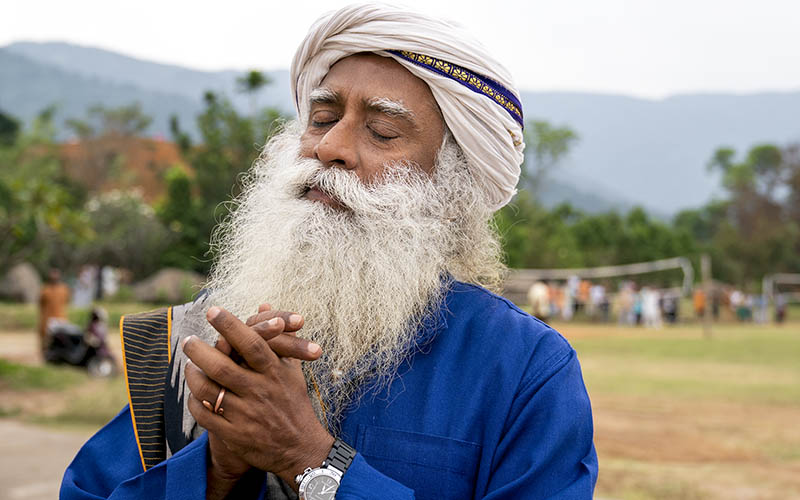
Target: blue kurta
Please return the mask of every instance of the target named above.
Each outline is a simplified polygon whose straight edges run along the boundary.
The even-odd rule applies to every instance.
[[[339,436],[359,452],[344,476],[336,498],[341,500],[386,499],[591,499],[599,468],[594,447],[591,408],[575,352],[560,334],[506,300],[472,284],[454,283],[447,295],[439,319],[420,334],[425,344],[403,365],[389,387],[365,393],[357,407],[345,415]],[[207,434],[199,438],[168,459],[144,472],[128,407],[87,442],[65,472],[60,496],[65,500],[99,498],[128,499],[205,499]],[[264,498],[263,488],[252,498]]]

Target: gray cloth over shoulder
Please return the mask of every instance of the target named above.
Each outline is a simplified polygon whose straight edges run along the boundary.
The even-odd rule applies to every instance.
[[[180,346],[184,338],[194,335],[213,346],[219,336],[209,328],[205,318],[206,311],[211,305],[208,300],[208,294],[203,293],[194,302],[172,307],[172,331],[170,348],[173,354],[167,381],[167,387],[165,393],[165,417],[167,458],[175,453],[181,448],[201,435],[205,430],[197,424],[188,409],[188,399],[189,391],[183,374],[187,359]],[[276,475],[268,472],[266,476],[266,487],[265,500],[298,500],[298,495],[292,488]]]

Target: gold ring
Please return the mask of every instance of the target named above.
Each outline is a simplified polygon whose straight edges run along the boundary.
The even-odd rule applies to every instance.
[[[216,402],[213,409],[214,413],[220,415],[224,415],[224,410],[221,405],[224,397],[226,393],[226,389],[222,386],[217,397]]]

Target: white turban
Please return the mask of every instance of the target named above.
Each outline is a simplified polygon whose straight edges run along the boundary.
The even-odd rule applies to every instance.
[[[291,68],[291,84],[299,118],[304,124],[308,117],[310,92],[320,84],[332,65],[342,58],[363,51],[393,58],[413,74],[427,83],[442,112],[445,122],[465,154],[479,181],[483,183],[489,201],[495,211],[506,204],[515,193],[523,156],[522,111],[518,93],[514,88],[509,72],[500,64],[463,28],[448,22],[389,6],[388,5],[352,5],[322,17],[312,27],[296,53]]]

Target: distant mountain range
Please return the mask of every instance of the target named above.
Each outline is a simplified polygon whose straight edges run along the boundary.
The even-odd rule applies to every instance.
[[[718,179],[706,172],[705,164],[717,147],[730,145],[742,153],[758,142],[786,143],[800,140],[800,91],[742,95],[720,94],[681,95],[659,100],[649,100],[615,95],[557,92],[521,92],[526,119],[545,119],[556,125],[571,126],[581,137],[562,166],[549,177],[542,198],[549,205],[566,200],[587,211],[624,210],[637,203],[664,217],[682,208],[696,207],[708,201],[718,189]],[[242,111],[248,110],[248,98],[236,92],[235,79],[245,71],[203,71],[140,60],[105,50],[62,43],[19,42],[0,48],[0,109],[27,121],[48,104],[59,104],[59,118],[83,117],[88,107],[99,102],[107,106],[122,106],[137,100],[154,120],[148,133],[169,137],[169,115],[176,114],[185,128],[194,131],[195,116],[202,110],[202,95],[207,89],[227,94]],[[273,82],[256,97],[259,106],[274,106],[288,113],[293,112],[287,70],[266,72]]]

